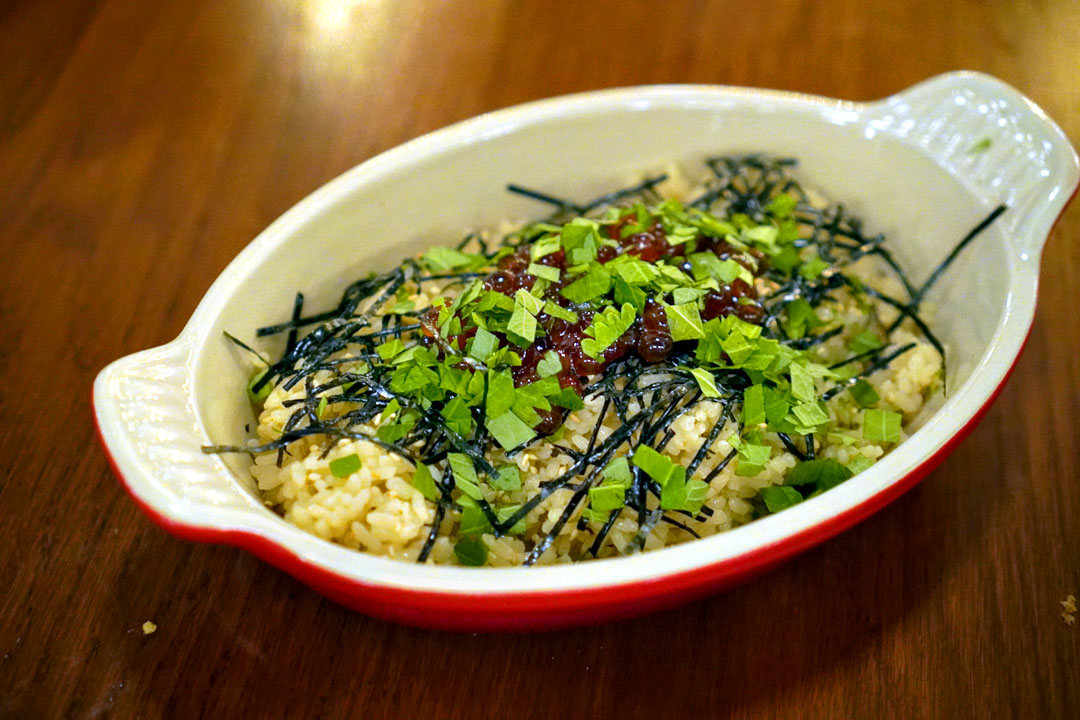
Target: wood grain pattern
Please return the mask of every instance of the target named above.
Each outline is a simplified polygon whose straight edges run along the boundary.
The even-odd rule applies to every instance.
[[[1080,5],[1070,0],[1035,2],[681,2],[286,0],[44,0],[0,3],[0,228],[5,276],[0,292],[3,431],[0,445],[0,717],[505,717],[670,717],[699,714],[744,718],[1007,717],[1069,718],[1080,714],[1080,626],[1063,623],[1059,601],[1080,591],[1080,322],[1080,202],[1067,209],[1045,249],[1038,317],[1026,353],[999,401],[969,440],[917,489],[857,528],[745,587],[668,613],[576,631],[528,635],[448,635],[389,625],[345,611],[241,551],[182,543],[154,527],[122,492],[96,443],[88,397],[92,378],[107,361],[174,338],[217,272],[266,224],[326,180],[386,148],[455,120],[526,100],[590,88],[660,82],[723,83],[782,88],[857,99],[877,98],[944,70],[967,68],[993,73],[1024,91],[1080,141]],[[159,625],[151,636],[139,629],[146,619]]]

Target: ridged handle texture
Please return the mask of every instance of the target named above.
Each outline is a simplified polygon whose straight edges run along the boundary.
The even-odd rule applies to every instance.
[[[122,475],[138,480],[138,495],[143,501],[156,506],[169,505],[171,515],[183,514],[198,523],[198,508],[241,508],[251,502],[235,484],[221,482],[223,468],[220,458],[200,452],[206,441],[197,421],[192,399],[190,363],[192,352],[190,343],[182,338],[167,345],[141,352],[119,360],[104,371],[95,385],[95,404],[104,441]]]
[[[1009,207],[999,224],[1017,251],[1039,253],[1054,222],[1077,185],[1078,157],[1061,130],[1036,106],[1014,89],[991,77],[975,73],[956,73],[932,79],[873,105],[869,113],[869,131],[885,133],[921,149],[976,193],[989,208],[1003,203]]]

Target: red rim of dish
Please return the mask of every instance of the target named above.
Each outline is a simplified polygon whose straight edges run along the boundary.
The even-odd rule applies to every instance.
[[[563,590],[489,593],[443,592],[411,589],[373,584],[345,577],[307,561],[281,545],[253,531],[194,526],[172,520],[146,503],[131,487],[104,441],[100,425],[95,421],[99,441],[118,479],[140,508],[160,527],[181,539],[239,547],[291,575],[340,604],[378,618],[430,628],[462,631],[485,630],[551,629],[631,617],[680,604],[732,586],[764,572],[829,539],[883,508],[915,485],[946,458],[978,424],[999,395],[1018,362],[1032,331],[1030,323],[1021,347],[1005,375],[989,397],[961,429],[911,472],[871,497],[837,515],[783,539],[730,558],[655,579],[633,581],[610,587]]]

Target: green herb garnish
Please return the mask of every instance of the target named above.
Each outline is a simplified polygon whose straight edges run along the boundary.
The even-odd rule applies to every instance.
[[[359,470],[362,466],[361,460],[357,454],[354,453],[334,460],[329,462],[329,468],[334,477],[341,478],[345,478]]]
[[[759,492],[769,511],[773,513],[779,512],[801,502],[803,499],[802,495],[794,488],[785,486],[772,486],[762,488]]]
[[[454,547],[454,553],[461,565],[466,566],[478,567],[486,564],[488,553],[487,547],[480,536],[472,534],[470,535],[465,535],[458,540]]]
[[[863,435],[866,439],[876,442],[896,443],[900,438],[902,415],[898,412],[876,409],[866,409],[864,413]]]

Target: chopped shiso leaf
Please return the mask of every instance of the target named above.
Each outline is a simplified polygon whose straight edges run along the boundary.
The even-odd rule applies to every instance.
[[[512,412],[506,412],[497,417],[489,419],[486,424],[488,430],[501,447],[508,450],[521,446],[533,439],[537,435],[530,427]]]
[[[477,258],[473,255],[449,247],[434,247],[423,256],[422,261],[424,266],[433,271],[445,271],[476,266]]]
[[[536,299],[528,293],[519,290],[515,299],[514,310],[506,330],[524,341],[524,346],[528,346],[536,339],[537,322],[534,310],[529,310],[533,303],[526,299]]]
[[[745,427],[751,428],[766,422],[767,418],[764,399],[765,387],[760,384],[755,384],[745,389],[743,396],[743,423]]]
[[[795,398],[804,402],[811,402],[817,398],[817,393],[814,381],[813,375],[805,363],[797,362],[790,365],[791,391]]]
[[[704,500],[708,485],[700,480],[686,480],[686,469],[680,466],[675,466],[666,483],[663,484],[660,501],[660,507],[665,510],[682,510],[695,514],[700,510]]]
[[[771,387],[765,386],[763,390],[764,400],[764,409],[769,428],[776,430],[781,429],[791,407],[791,404],[785,394]]]
[[[877,409],[866,409],[864,413],[863,435],[866,439],[877,442],[884,442],[893,443],[900,439],[902,416],[899,412]]]
[[[676,305],[665,305],[673,342],[704,338],[704,333],[702,319],[696,302],[690,302]]]
[[[710,372],[703,368],[692,368],[690,371],[696,381],[704,396],[708,398],[718,398],[722,397],[722,393],[717,386],[715,376]]]
[[[862,454],[857,454],[853,459],[849,461],[845,467],[850,471],[852,475],[856,475],[869,468],[874,462]]]
[[[896,443],[902,436],[902,414],[876,407],[882,400],[867,379],[915,345],[893,333],[905,322],[941,352],[941,345],[918,315],[921,299],[959,253],[1005,209],[999,207],[961,241],[921,286],[912,285],[878,237],[863,234],[859,221],[838,207],[815,208],[789,171],[795,161],[750,155],[707,160],[712,175],[702,196],[685,203],[661,197],[662,174],[583,203],[514,185],[509,190],[548,205],[554,214],[497,238],[472,234],[455,247],[438,247],[349,285],[335,309],[304,317],[302,296],[296,296],[290,321],[257,330],[257,337],[286,334],[285,352],[273,363],[230,335],[229,340],[257,357],[247,396],[258,410],[275,387],[292,393],[282,405],[290,414],[274,441],[203,449],[208,452],[278,453],[279,466],[293,443],[316,437],[325,458],[341,440],[366,441],[412,465],[411,484],[436,510],[418,561],[428,561],[438,535],[449,532],[458,564],[487,565],[488,548],[481,536],[528,535],[554,492],[570,493],[560,517],[526,542],[525,565],[536,563],[570,521],[592,536],[586,554],[635,552],[661,521],[689,538],[712,511],[703,501],[722,470],[749,478],[761,474],[778,452],[797,458],[781,484],[760,489],[754,512],[777,512],[842,483],[873,463],[859,451],[865,443]],[[908,298],[896,298],[864,285],[847,267],[865,255],[875,255],[893,270]],[[567,470],[521,498],[536,449],[567,459]],[[695,447],[679,450],[681,420],[700,406],[715,408]],[[344,479],[362,468],[355,453],[328,462],[333,476]],[[628,545],[616,547],[609,534],[622,517],[639,524]],[[574,412],[601,413],[605,426],[581,435]],[[838,302],[865,308],[865,317],[845,328]],[[830,443],[851,448],[847,465],[821,456]],[[899,316],[886,327],[872,308],[886,306]],[[684,466],[668,457],[683,450],[694,457]],[[725,440],[732,448],[724,457],[717,450]],[[852,355],[838,359],[827,346]]]
[[[536,263],[532,263],[528,268],[528,273],[536,277],[545,279],[552,282],[558,282],[562,273],[557,267],[553,267]]]
[[[492,528],[478,504],[471,498],[467,496],[458,501],[463,506],[458,528],[459,533],[463,536],[473,536],[492,531]]]
[[[534,262],[540,259],[558,251],[561,247],[560,236],[556,234],[541,237],[532,244],[530,248],[530,257]],[[553,230],[558,230],[558,226],[553,226]]]
[[[749,442],[741,442],[737,448],[738,452],[738,460],[735,471],[737,475],[751,477],[759,474],[771,457],[772,449],[770,445],[757,444]]]
[[[775,513],[788,508],[802,501],[803,497],[795,488],[784,486],[772,486],[762,488],[759,492],[767,507],[770,512]]]
[[[633,455],[633,464],[644,471],[660,485],[664,486],[669,478],[674,473],[677,466],[669,459],[661,454],[651,447],[646,445],[640,445]]]
[[[447,458],[455,484],[466,495],[476,500],[482,499],[483,495],[479,487],[479,481],[471,459],[463,453],[448,453]]]
[[[603,483],[613,485],[629,486],[632,481],[632,477],[628,462],[626,457],[617,457],[607,464],[602,471]]]
[[[454,553],[461,565],[478,567],[485,565],[487,560],[488,550],[486,545],[480,536],[475,534],[468,534],[461,537],[454,546]]]
[[[381,359],[386,360],[391,360],[406,350],[404,343],[398,338],[394,338],[376,347],[376,351]]]
[[[496,474],[490,478],[490,485],[496,490],[507,492],[513,492],[521,489],[522,483],[518,467],[513,465],[508,465],[499,468]]]
[[[808,280],[815,280],[823,272],[830,267],[829,263],[815,254],[812,258],[804,262],[799,268],[799,274],[804,278]]]
[[[822,403],[816,402],[805,402],[793,407],[792,412],[802,427],[809,428],[829,422],[829,415]]]
[[[793,486],[814,485],[823,490],[833,487],[850,478],[853,474],[851,470],[833,459],[821,459],[819,460],[809,460],[798,463],[787,476],[785,483]]]
[[[494,529],[487,515],[477,501],[466,496],[461,499],[462,513],[459,525],[459,532],[463,536],[494,533]],[[507,505],[495,509],[494,515],[498,521],[505,522],[520,509],[520,505]],[[526,528],[525,520],[519,520],[506,531],[507,534],[516,535],[521,534]]]
[[[847,346],[853,354],[860,355],[879,348],[883,346],[883,342],[877,334],[870,330],[864,330],[849,341]]]
[[[362,465],[360,457],[355,453],[330,461],[329,466],[331,473],[338,478],[344,478],[361,469]]]
[[[540,361],[537,366],[537,372],[543,378],[555,375],[563,370],[563,365],[559,355],[556,351],[548,351]]]
[[[865,408],[869,408],[875,405],[881,399],[871,384],[865,380],[860,379],[856,382],[848,389],[852,396],[861,407]]]
[[[634,306],[630,304],[622,304],[621,309],[611,306],[594,316],[592,324],[585,331],[586,337],[581,340],[581,348],[586,355],[595,359],[601,357],[608,348],[630,329],[636,318],[636,314]]]
[[[778,195],[772,199],[767,208],[768,212],[775,217],[779,219],[787,218],[795,209],[797,205],[797,199],[792,195],[784,193]]]
[[[492,333],[481,327],[478,327],[469,351],[470,356],[481,362],[485,362],[497,348],[498,344],[498,338]]]
[[[501,416],[513,407],[516,392],[512,376],[509,371],[489,371],[487,375],[488,379],[487,398],[486,409],[488,416],[493,418]]]
[[[785,308],[787,315],[785,326],[788,334],[793,338],[798,339],[803,337],[810,331],[820,326],[820,321],[814,309],[807,300],[800,298],[789,303]]]
[[[423,463],[417,463],[416,468],[411,480],[414,487],[427,499],[433,501],[438,501],[439,497],[439,493],[432,475],[428,466]]]
[[[608,484],[602,484],[596,487],[590,488],[589,492],[590,506],[594,511],[615,510],[623,507],[625,503],[624,499],[627,486]]]
[[[544,306],[544,312],[552,317],[572,323],[576,323],[579,319],[577,313],[573,311],[563,307],[548,299]]]
[[[561,295],[572,302],[580,304],[588,302],[607,293],[611,285],[611,278],[602,265],[590,263],[585,274],[566,287],[561,290]]]

